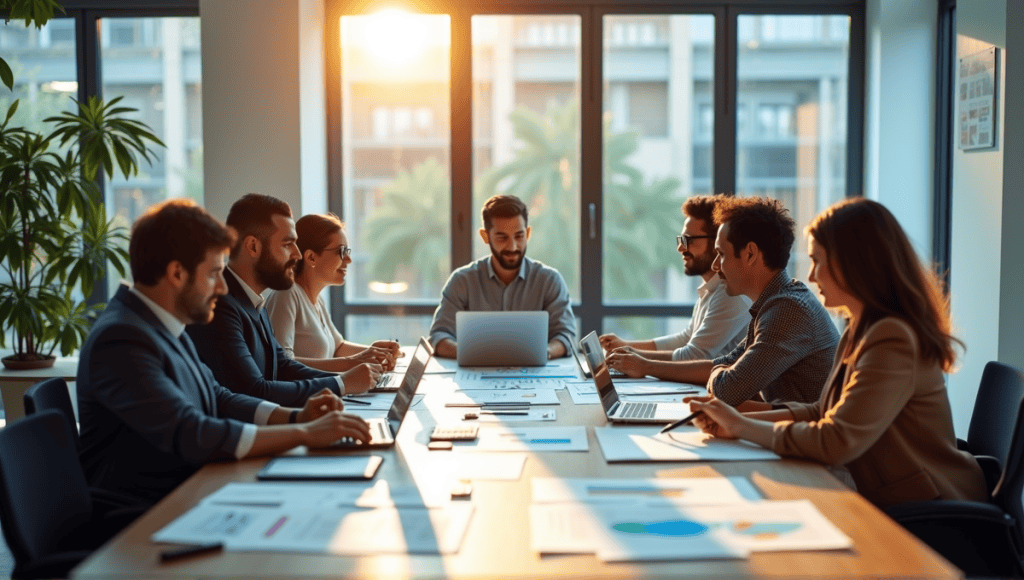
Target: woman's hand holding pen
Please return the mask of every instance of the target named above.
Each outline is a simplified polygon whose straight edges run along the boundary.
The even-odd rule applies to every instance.
[[[716,437],[731,439],[741,438],[740,433],[745,419],[742,414],[733,407],[713,397],[694,397],[683,400],[690,403],[690,410],[695,413],[699,413],[693,420],[693,424],[704,432]]]

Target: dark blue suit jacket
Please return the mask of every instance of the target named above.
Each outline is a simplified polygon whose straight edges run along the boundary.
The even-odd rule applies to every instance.
[[[314,369],[288,358],[276,339],[265,309],[257,310],[234,274],[226,271],[224,275],[229,292],[217,300],[212,323],[204,325],[196,324],[188,326],[187,331],[196,345],[202,359],[213,372],[219,383],[236,392],[267,400],[283,406],[302,408],[309,397],[327,388],[336,394],[342,394],[335,374]]]
[[[135,496],[148,501],[157,501],[207,462],[220,459],[233,459],[244,422],[252,423],[259,399],[233,393],[217,384],[212,374],[180,340],[172,335],[143,301],[122,286],[95,323],[81,351],[76,381],[82,445],[81,459],[87,479],[92,486]]]

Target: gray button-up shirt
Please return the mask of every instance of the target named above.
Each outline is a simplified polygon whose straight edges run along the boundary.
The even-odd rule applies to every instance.
[[[546,310],[549,314],[549,341],[556,339],[563,343],[567,350],[573,348],[576,335],[575,320],[566,283],[557,270],[524,256],[518,276],[507,286],[496,276],[489,255],[456,270],[451,275],[442,292],[441,301],[435,313],[428,340],[433,345],[446,338],[456,341],[456,311],[533,311]]]
[[[771,403],[789,401],[809,403],[817,401],[831,370],[839,335],[836,328],[821,303],[802,282],[790,278],[784,269],[771,280],[749,310],[752,317],[745,340],[731,352],[712,361],[714,366],[707,387],[719,399],[734,406],[752,398],[760,392],[764,400]]]

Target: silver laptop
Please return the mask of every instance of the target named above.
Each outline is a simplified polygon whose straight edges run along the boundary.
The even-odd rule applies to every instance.
[[[681,419],[690,414],[689,405],[682,403],[629,402],[621,401],[608,370],[600,344],[595,334],[591,333],[581,341],[580,345],[593,372],[593,378],[601,404],[608,420],[614,423],[651,423],[662,424]]]
[[[394,445],[399,428],[411,405],[412,399],[425,371],[427,365],[433,353],[433,349],[426,338],[421,337],[408,366],[394,400],[385,418],[373,418],[367,420],[371,437],[368,442],[358,442],[348,438],[336,442],[335,447],[348,448],[360,448],[389,447]]]
[[[457,359],[459,366],[543,366],[547,364],[547,354],[549,315],[546,311],[461,311],[456,313]]]
[[[570,349],[585,379],[589,379],[593,378],[593,376],[590,365],[586,358],[579,356],[577,349]],[[612,377],[627,377],[626,374],[616,369],[609,368],[608,371]],[[596,334],[596,332],[592,331],[583,340],[591,341],[596,341],[600,349],[599,339]],[[580,348],[582,348],[582,339],[580,343]]]

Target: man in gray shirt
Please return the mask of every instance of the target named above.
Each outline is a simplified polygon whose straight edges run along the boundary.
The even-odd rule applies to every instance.
[[[522,201],[514,196],[496,195],[487,200],[482,211],[483,227],[479,231],[482,239],[491,248],[491,254],[454,271],[446,284],[430,330],[430,342],[434,347],[436,356],[455,358],[457,354],[456,311],[533,311],[546,310],[549,314],[548,359],[566,356],[575,341],[575,320],[566,283],[558,271],[537,261],[525,257],[528,240],[532,231],[528,224],[528,209]]]

